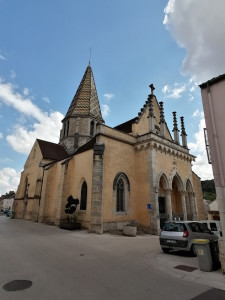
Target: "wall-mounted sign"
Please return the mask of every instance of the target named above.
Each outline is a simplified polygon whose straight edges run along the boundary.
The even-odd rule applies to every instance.
[[[147,204],[147,208],[148,210],[152,209],[151,204]]]

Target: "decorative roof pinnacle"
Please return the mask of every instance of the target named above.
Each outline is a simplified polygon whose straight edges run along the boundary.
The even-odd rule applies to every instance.
[[[159,102],[160,116],[160,123],[165,123],[164,113],[163,102],[161,102],[163,101]]]
[[[180,131],[178,129],[177,122],[176,111],[172,112],[173,114],[173,130],[171,131]]]
[[[184,121],[184,117],[182,117],[184,116],[180,117],[181,121],[181,134],[183,135],[187,135],[185,130]]]

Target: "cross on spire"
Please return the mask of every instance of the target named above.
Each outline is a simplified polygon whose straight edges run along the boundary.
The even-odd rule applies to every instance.
[[[149,86],[151,90],[151,94],[154,95],[154,92],[155,88],[153,84],[150,84]]]

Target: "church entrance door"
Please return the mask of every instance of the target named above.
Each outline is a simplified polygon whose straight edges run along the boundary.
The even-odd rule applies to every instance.
[[[165,197],[158,197],[159,209],[160,226],[160,230],[161,229],[165,221],[167,221],[166,207],[165,202]]]

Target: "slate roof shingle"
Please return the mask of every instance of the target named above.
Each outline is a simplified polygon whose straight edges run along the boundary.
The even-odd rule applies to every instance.
[[[63,145],[61,145],[46,141],[38,139],[37,140],[37,141],[41,150],[43,157],[44,158],[46,159],[59,160],[67,158],[69,156],[66,150]]]
[[[74,97],[72,101],[65,117],[64,120],[72,116],[89,116],[93,117],[97,119],[101,122],[104,122],[103,118],[102,118],[100,106],[99,102],[96,88],[93,74],[92,69],[90,65],[89,64],[82,79]]]

